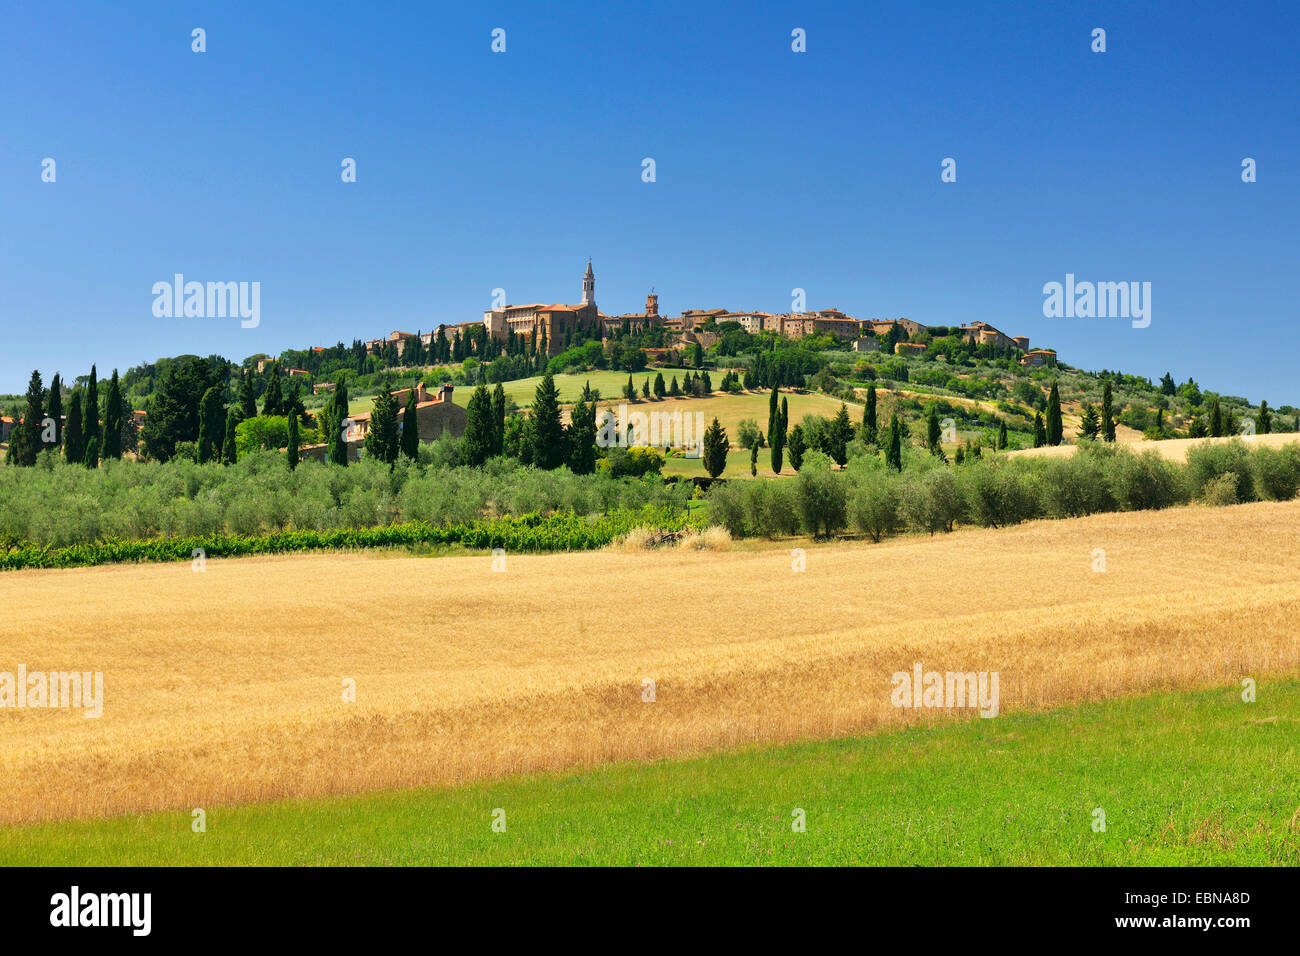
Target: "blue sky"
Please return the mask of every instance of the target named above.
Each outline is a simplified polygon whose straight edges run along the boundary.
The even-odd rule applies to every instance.
[[[792,288],[806,289],[808,307],[950,325],[979,319],[1057,350],[1069,364],[1175,377],[1271,404],[1300,403],[1295,374],[1300,193],[1300,74],[1293,68],[1300,18],[1296,3],[871,4],[551,3],[505,4],[9,4],[0,40],[0,392],[21,392],[33,367],[70,376],[185,352],[243,356],[477,319],[499,286],[511,302],[578,302],[587,256],[595,263],[598,303],[607,314],[640,310],[652,285],[665,313],[711,307],[789,311]],[[1152,325],[1134,330],[1126,319],[1044,319],[1042,286],[1069,273],[1083,280],[1152,282]],[[180,272],[188,279],[261,282],[261,325],[243,330],[236,319],[154,318],[152,284]],[[356,158],[357,183],[340,181],[342,158]],[[939,181],[944,157],[957,160],[957,183]],[[190,51],[192,28],[207,30],[207,53]],[[1107,29],[1107,52],[1090,51],[1092,28]],[[1241,182],[1242,158],[1257,160],[1258,182]],[[491,30],[506,29],[506,53],[491,53]],[[791,52],[793,28],[806,29],[807,53]],[[41,182],[43,158],[56,159],[57,182]],[[657,182],[642,182],[642,158],[655,159]]]

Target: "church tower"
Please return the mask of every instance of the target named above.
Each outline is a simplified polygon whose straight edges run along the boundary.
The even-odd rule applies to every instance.
[[[583,294],[581,302],[581,306],[595,306],[594,291],[594,275],[590,259],[589,259],[583,279]]]

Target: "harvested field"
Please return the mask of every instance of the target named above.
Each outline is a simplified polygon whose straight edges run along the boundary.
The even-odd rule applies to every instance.
[[[386,554],[330,554],[209,561],[201,574],[182,564],[14,572],[1,577],[0,669],[103,671],[106,695],[101,719],[64,709],[0,709],[0,823],[239,803],[461,781],[529,771],[705,751],[744,742],[825,738],[933,718],[890,705],[891,675],[920,661],[927,670],[999,671],[1002,713],[1164,689],[1202,687],[1300,671],[1300,501],[1108,515],[873,544],[791,542],[750,550],[507,556],[505,571],[493,572],[491,557],[416,558]],[[792,572],[791,546],[806,546],[806,572]],[[342,700],[344,679],[356,681],[356,703]],[[1095,549],[1105,549],[1106,571],[1094,572]],[[655,681],[655,701],[643,700],[646,678]]]
[[[1165,459],[1181,463],[1186,461],[1188,450],[1197,445],[1207,442],[1219,444],[1240,440],[1240,435],[1217,438],[1189,438],[1146,441],[1138,433],[1130,431],[1130,436],[1119,435],[1118,444],[1125,449],[1139,454],[1148,451],[1155,451]],[[1262,434],[1244,440],[1247,447],[1263,446],[1275,449],[1297,442],[1300,438],[1295,432]],[[1069,457],[1077,453],[1078,445],[1061,445],[1026,449],[1008,452],[1011,456],[1057,457]]]

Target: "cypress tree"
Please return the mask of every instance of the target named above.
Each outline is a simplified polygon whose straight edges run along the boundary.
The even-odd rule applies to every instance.
[[[656,398],[661,400],[665,398],[667,392],[662,372],[656,374],[653,386],[653,393]]]
[[[229,465],[236,463],[237,459],[236,428],[242,419],[238,407],[232,407],[227,411],[225,421],[225,431],[221,457],[224,464]]]
[[[853,435],[853,429],[847,411],[846,405],[842,402],[841,407],[831,425],[830,432],[829,455],[841,468],[845,466],[847,459],[847,445]]]
[[[677,376],[673,374],[668,392],[669,396],[676,398],[681,396],[681,389],[678,382]]]
[[[1258,429],[1260,433],[1265,434],[1271,433],[1272,418],[1270,409],[1266,400],[1262,400],[1259,407],[1258,420]]]
[[[779,406],[778,387],[773,385],[769,398],[769,417],[767,429],[767,433],[769,437],[769,443],[774,430],[779,412]]]
[[[64,437],[64,450],[66,462],[80,464],[84,456],[84,435],[82,425],[83,403],[80,388],[74,388],[69,398],[69,407]]]
[[[256,397],[251,376],[248,373],[248,369],[243,369],[238,392],[238,404],[243,419],[257,417]]]
[[[99,407],[96,366],[92,364],[85,400],[85,405],[82,418],[82,429],[86,444],[86,451],[89,452],[89,443],[91,438],[97,439],[95,450],[95,466],[98,462],[100,429]]]
[[[703,434],[702,449],[704,466],[710,477],[717,478],[725,469],[729,444],[727,435],[716,416]]]
[[[863,422],[863,440],[869,444],[876,444],[878,437],[877,414],[877,395],[875,385],[871,383],[868,387]]]
[[[416,388],[410,388],[404,409],[400,441],[401,452],[407,458],[413,461],[417,459],[419,443],[418,418],[416,395]]]
[[[1216,395],[1212,401],[1210,413],[1210,433],[1211,437],[1220,437],[1224,435],[1223,418],[1218,396]]]
[[[590,474],[595,470],[596,452],[596,410],[594,401],[589,402],[584,399],[590,390],[584,389],[584,398],[577,402],[571,412],[569,425],[566,431],[566,442],[568,449],[568,465],[573,474]]]
[[[533,463],[537,467],[549,470],[557,467],[563,462],[565,449],[557,393],[552,376],[548,371],[537,386],[534,399],[532,420]]]
[[[15,463],[20,465],[31,466],[35,464],[37,455],[41,448],[44,390],[39,370],[33,370],[26,395],[26,404],[21,426],[20,454]]]
[[[390,465],[396,462],[399,451],[396,402],[386,384],[376,396],[371,413],[370,426],[364,441],[366,454]]]
[[[760,443],[756,442],[751,446],[751,461],[750,459],[751,476],[756,476],[757,472],[757,457]]]
[[[940,449],[941,428],[937,415],[937,406],[932,403],[929,407],[927,418],[927,445],[929,452],[933,455],[939,455]]]
[[[1041,413],[1035,413],[1034,432],[1034,448],[1041,447],[1047,444],[1047,434],[1044,425],[1043,418]]]
[[[789,431],[788,440],[788,447],[790,464],[796,472],[800,470],[806,448],[801,425],[796,425]]]
[[[467,407],[467,414],[463,445],[463,454],[466,464],[475,467],[481,466],[491,457],[493,446],[493,433],[491,399],[485,386],[479,385],[474,389]]]
[[[504,390],[502,383],[498,382],[493,392],[492,399],[493,449],[493,455],[499,456],[504,454],[504,445],[506,406],[506,402]],[[584,397],[588,390],[584,388]]]
[[[783,466],[784,451],[787,438],[784,408],[777,412],[773,430],[769,437],[769,444],[771,451],[771,463],[774,474],[780,474]],[[783,407],[786,401],[783,399]]]
[[[1050,389],[1048,401],[1046,432],[1047,444],[1054,446],[1059,445],[1063,438],[1063,427],[1060,396],[1057,382],[1053,382]]]
[[[278,361],[272,363],[266,392],[264,396],[263,410],[262,414],[266,416],[276,416],[284,414],[284,402]]]
[[[1089,403],[1085,403],[1082,410],[1080,433],[1081,437],[1091,439],[1095,439],[1099,432],[1100,426],[1096,408]]]
[[[299,394],[299,388],[297,382],[290,378],[288,391],[284,401],[282,413],[286,416],[298,416],[300,419],[305,413],[305,408]]]
[[[287,460],[288,466],[291,471],[295,470],[299,462],[299,443],[298,416],[291,413],[288,417]]]
[[[1104,383],[1101,419],[1101,429],[1104,441],[1115,442],[1115,423],[1113,415],[1113,394],[1111,382],[1108,380]]]
[[[623,390],[624,397],[629,401],[635,401],[637,396],[633,380],[631,375],[629,375],[628,381]]]
[[[224,408],[221,388],[214,386],[207,389],[200,400],[199,413],[198,459],[201,463],[220,459],[224,437]]]
[[[114,369],[110,380],[105,410],[102,448],[104,458],[120,459],[122,451],[123,402],[117,369]]]
[[[55,373],[50,384],[47,407],[47,414],[54,422],[54,441],[51,447],[57,450],[61,447],[64,427],[63,423],[62,382],[59,374]]]
[[[1000,421],[997,445],[998,450],[1004,450],[1008,448],[1009,442],[1008,430],[1005,419]]]
[[[349,418],[349,403],[345,375],[340,373],[337,380],[328,418],[329,432],[327,436],[329,460],[333,465],[348,466],[347,446],[343,433],[343,423]]]
[[[902,468],[901,439],[901,425],[896,412],[891,418],[888,448],[886,454],[887,465],[900,472]]]
[[[643,382],[641,393],[642,398],[645,400],[649,400],[651,396],[651,381],[648,376]]]
[[[97,468],[99,459],[98,450],[99,439],[97,435],[91,435],[86,444],[86,449],[83,463],[87,468],[92,469]]]

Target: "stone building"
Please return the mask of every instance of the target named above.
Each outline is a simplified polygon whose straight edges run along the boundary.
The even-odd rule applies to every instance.
[[[525,336],[533,335],[533,340],[540,343],[544,335],[547,355],[556,355],[562,351],[565,335],[580,329],[590,332],[600,331],[601,317],[594,298],[594,273],[590,260],[584,273],[582,301],[576,305],[552,304],[509,305],[485,311],[483,322],[490,336],[504,341],[510,332]]]
[[[434,442],[445,434],[451,437],[463,437],[467,416],[466,410],[453,403],[453,386],[444,383],[433,396],[429,394],[424,383],[420,382],[414,388],[416,396],[416,425],[421,442]],[[344,441],[350,461],[359,461],[362,455],[365,439],[370,427],[371,414],[367,412],[349,415]],[[405,405],[412,389],[403,389],[390,393],[397,404],[398,435],[405,429]],[[324,462],[327,448],[326,444],[303,446],[300,450],[300,458]]]
[[[960,327],[959,331],[963,338],[978,345],[992,345],[1004,348],[1019,348],[1023,350],[1028,350],[1029,337],[1020,336],[1015,338],[1008,336],[990,325],[981,321],[977,321],[969,325]]]

